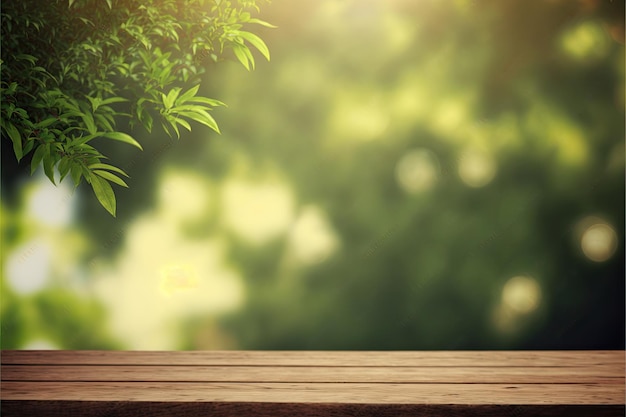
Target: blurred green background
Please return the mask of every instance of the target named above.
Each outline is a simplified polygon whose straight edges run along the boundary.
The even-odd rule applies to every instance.
[[[624,2],[608,1],[273,0],[260,17],[279,27],[259,30],[273,56],[250,73],[235,62],[221,63],[210,70],[200,92],[229,104],[213,113],[224,133],[220,136],[199,125],[178,142],[158,133],[133,132],[146,150],[103,144],[103,152],[130,174],[129,189],[118,189],[118,218],[112,218],[98,204],[88,186],[51,185],[43,175],[27,176],[27,162],[18,166],[3,143],[1,349],[624,349]]]

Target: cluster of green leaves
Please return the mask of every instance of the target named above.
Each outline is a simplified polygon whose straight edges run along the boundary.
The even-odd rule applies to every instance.
[[[3,3],[1,28],[2,44],[0,67],[0,104],[2,140],[11,140],[17,161],[30,156],[31,175],[41,164],[49,180],[55,183],[57,170],[61,180],[69,174],[77,187],[83,178],[89,183],[102,206],[115,217],[116,199],[111,183],[126,187],[124,170],[102,161],[108,159],[91,143],[96,137],[118,141],[142,148],[134,138],[116,127],[120,120],[126,118],[132,128],[139,123],[151,133],[155,116],[169,136],[180,137],[180,126],[190,131],[192,122],[200,123],[219,133],[218,125],[208,111],[225,103],[198,95],[200,79],[207,67],[202,56],[218,62],[232,55],[248,70],[254,67],[253,46],[269,61],[269,51],[262,39],[243,28],[247,23],[272,27],[264,21],[252,17],[251,12],[258,11],[257,0],[78,0],[41,2],[11,0]]]

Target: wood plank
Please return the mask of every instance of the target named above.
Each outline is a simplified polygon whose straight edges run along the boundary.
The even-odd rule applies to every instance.
[[[489,404],[545,404],[562,405],[605,404],[624,405],[625,386],[618,384],[425,384],[307,383],[235,383],[127,382],[1,382],[2,400],[27,400],[112,401],[185,402],[189,401],[214,402],[334,403],[389,404],[462,404],[466,405]]]
[[[522,384],[539,383],[572,383],[625,384],[624,370],[616,367],[598,366],[521,368],[523,367],[464,367],[460,368],[442,367],[349,367],[237,366],[183,366],[91,365],[87,366],[75,365],[4,365],[2,369],[2,381],[115,381],[142,382],[146,381],[163,382],[305,382],[382,383],[500,383]]]
[[[470,407],[451,404],[423,405],[418,406],[401,404],[338,404],[266,403],[186,402],[182,403],[142,402],[61,401],[1,401],[2,417],[40,416],[54,417],[81,416],[133,417],[140,416],[163,417],[244,417],[248,416],[259,417],[440,417],[618,417],[624,417],[624,406],[608,405],[588,406],[584,405],[572,406],[537,405],[477,405]]]
[[[260,417],[443,417],[624,417],[624,406],[602,405],[589,406],[585,405],[569,406],[539,405],[477,405],[470,407],[448,404],[428,405],[384,404],[341,404],[265,403],[187,402],[181,403],[143,402],[61,401],[1,401],[2,417],[40,416],[53,417],[80,416],[134,417],[139,416],[164,417],[244,417],[249,416]]]
[[[173,352],[153,351],[2,351],[0,358],[2,365],[33,364],[68,365],[136,365],[211,365],[290,366],[387,366],[477,367],[543,367],[596,366],[603,365],[623,369],[625,365],[625,351],[418,351],[246,351],[177,351]]]

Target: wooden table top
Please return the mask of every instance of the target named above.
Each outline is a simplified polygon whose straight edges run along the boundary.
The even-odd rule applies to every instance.
[[[1,351],[1,385],[2,415],[87,415],[128,416],[132,415],[291,416],[392,416],[440,416],[474,415],[489,416],[556,415],[623,416],[625,400],[625,351],[619,351],[227,351]]]

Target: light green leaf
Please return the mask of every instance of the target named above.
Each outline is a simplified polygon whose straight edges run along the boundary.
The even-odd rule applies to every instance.
[[[206,112],[202,110],[182,112],[178,115],[183,116],[203,124],[212,129],[218,133],[220,133],[219,127],[216,122],[211,115]]]
[[[182,89],[178,87],[174,87],[166,96],[162,93],[163,101],[164,105],[166,109],[170,109],[173,105],[181,90]]]
[[[176,123],[177,121],[177,117],[174,117],[168,114],[166,114],[165,117],[167,121],[172,127],[175,131],[178,139],[180,138],[180,133],[178,127]]]
[[[206,104],[214,107],[218,106],[222,106],[227,107],[227,105],[221,101],[204,97],[197,96],[189,100],[192,103],[197,103]]]
[[[104,169],[116,172],[128,178],[129,176],[122,170],[121,169],[111,165],[102,163],[97,163],[89,165],[89,168],[93,170],[98,169]]]
[[[98,200],[103,207],[114,217],[116,216],[116,200],[115,195],[111,186],[106,180],[92,173],[90,173],[89,179],[93,190]]]
[[[188,90],[178,98],[175,102],[176,105],[182,104],[184,103],[191,98],[195,96],[200,86],[199,84]]]
[[[270,59],[270,53],[268,47],[262,39],[256,35],[252,33],[243,31],[238,31],[238,35],[252,44],[256,48],[260,51],[263,56],[269,61]]]
[[[189,131],[191,131],[191,127],[187,121],[183,119],[179,118],[176,118],[175,121],[179,124],[183,126]]]
[[[142,146],[133,138],[129,135],[125,133],[121,132],[108,132],[101,135],[105,137],[123,142],[130,144],[142,150],[143,150]]]
[[[257,24],[270,28],[276,28],[278,27],[262,20],[256,18],[252,18],[248,20],[248,23],[253,23]]]
[[[250,64],[249,59],[245,51],[249,52],[247,48],[243,46],[237,44],[233,44],[232,47],[234,53],[237,58],[242,65],[249,71],[250,71]]]
[[[128,185],[120,178],[110,172],[101,170],[93,170],[93,174],[94,173],[105,179],[115,183],[124,187],[128,188]]]

